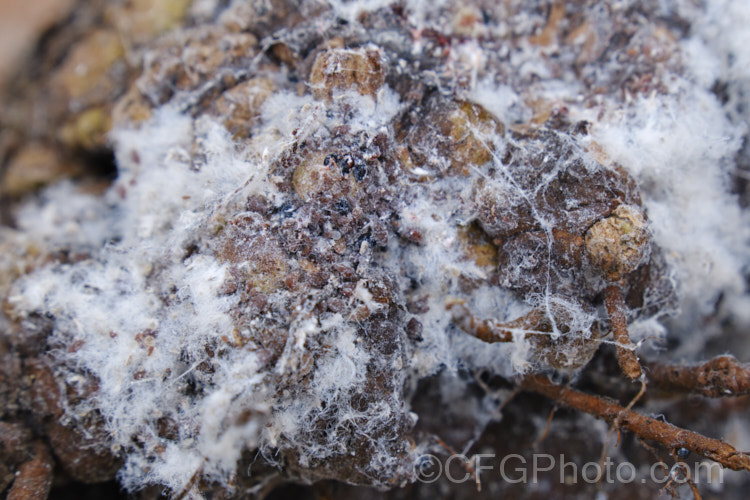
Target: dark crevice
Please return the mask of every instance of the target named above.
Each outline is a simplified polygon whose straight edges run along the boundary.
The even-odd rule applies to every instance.
[[[79,151],[76,156],[83,168],[86,175],[97,179],[113,181],[117,176],[117,166],[115,156],[111,149],[101,148],[100,149]]]

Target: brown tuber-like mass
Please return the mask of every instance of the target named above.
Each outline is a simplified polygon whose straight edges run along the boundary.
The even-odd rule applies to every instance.
[[[631,461],[640,475],[661,455],[705,457],[733,470],[746,470],[747,366],[731,357],[704,358],[728,350],[745,362],[746,274],[750,253],[743,165],[747,165],[746,90],[736,64],[743,7],[730,16],[711,2],[507,2],[335,1],[103,0],[77,3],[77,9],[44,36],[34,54],[7,87],[0,124],[0,490],[10,498],[46,498],[101,481],[143,498],[157,490],[176,498],[242,498],[287,495],[290,483],[309,496],[403,498],[590,497],[594,494],[656,496],[660,486],[638,480],[629,485],[557,481],[557,473],[525,485],[497,480],[479,467],[466,466],[472,484],[419,481],[426,455],[548,452],[580,466],[610,452],[617,462]],[[748,474],[726,478],[725,495],[742,497]],[[624,431],[617,448],[605,446],[607,431]],[[712,402],[684,399],[686,394],[727,398]]]

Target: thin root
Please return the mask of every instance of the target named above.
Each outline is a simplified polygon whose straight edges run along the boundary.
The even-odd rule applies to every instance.
[[[537,448],[546,438],[548,436],[552,421],[556,412],[559,407],[560,406],[556,403],[551,410],[545,425],[544,430],[532,446],[533,448]]]
[[[623,296],[619,286],[615,284],[608,286],[604,293],[604,300],[607,312],[611,322],[613,334],[616,344],[618,362],[623,373],[633,381],[642,377],[643,371],[635,353],[633,344],[631,343],[627,329],[627,322],[625,314],[625,305]]]

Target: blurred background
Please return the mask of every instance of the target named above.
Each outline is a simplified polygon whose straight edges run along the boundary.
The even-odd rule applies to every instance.
[[[72,6],[73,0],[0,0],[0,82],[4,82],[14,67],[33,46],[34,41],[41,32],[52,25],[56,20],[65,15]]]

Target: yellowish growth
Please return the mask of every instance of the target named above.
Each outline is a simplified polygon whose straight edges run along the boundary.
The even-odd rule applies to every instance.
[[[463,227],[459,229],[458,234],[464,254],[480,268],[495,269],[498,265],[497,247],[491,243],[485,233],[477,226],[472,225],[467,227]]]
[[[441,123],[441,133],[452,140],[451,169],[454,173],[469,174],[469,167],[482,165],[492,160],[492,149],[485,138],[503,134],[503,125],[495,120],[495,118],[480,105],[466,101],[461,101],[458,106],[449,113]]]
[[[124,49],[117,34],[107,30],[97,30],[88,35],[84,40],[77,44],[53,78],[55,82],[64,93],[67,101],[86,101],[106,96],[115,89],[116,82],[110,73],[114,64],[122,59],[124,55]]]
[[[650,248],[650,237],[643,214],[639,209],[626,205],[619,205],[611,216],[601,220],[592,226],[585,235],[585,247],[589,259],[604,272],[605,276],[611,281],[617,281],[627,274],[633,271],[648,257]]]
[[[65,124],[60,131],[60,138],[69,148],[81,147],[87,149],[92,149],[98,147],[102,147],[106,145],[106,135],[111,128],[111,120],[110,113],[102,107],[97,107],[89,109],[74,117],[72,121]]]
[[[127,124],[139,124],[151,118],[152,114],[151,109],[148,102],[137,88],[134,86],[121,98],[113,108],[112,117],[113,121],[116,125]]]
[[[14,197],[26,194],[68,176],[74,175],[78,169],[69,164],[61,162],[53,149],[37,144],[32,144],[25,147],[17,154],[9,165],[2,179],[1,187],[3,195]]]
[[[193,0],[131,0],[123,5],[115,7],[108,12],[108,16],[124,37],[134,44],[140,44],[148,41],[180,25],[185,17]]]

